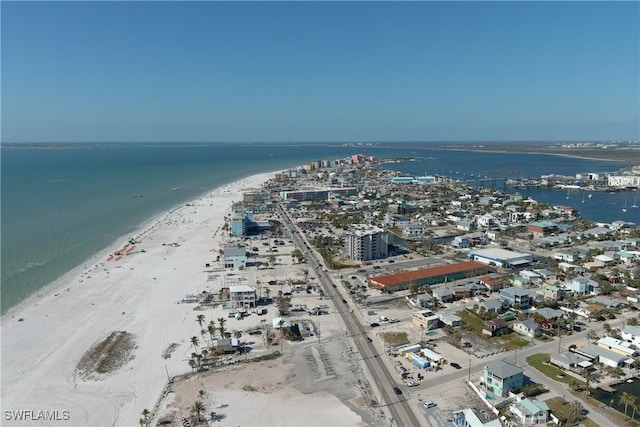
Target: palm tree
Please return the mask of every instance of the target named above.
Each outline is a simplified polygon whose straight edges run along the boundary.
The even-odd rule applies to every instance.
[[[271,292],[269,288],[265,288],[264,291],[265,296],[268,300]]]
[[[630,394],[627,392],[623,392],[619,400],[619,404],[623,404],[625,406],[625,410],[624,412],[626,417],[627,413],[628,405],[631,404],[635,403],[635,397]]]
[[[225,336],[225,327],[226,319],[222,318],[218,318],[219,327],[219,331],[222,338],[226,337]]]
[[[597,335],[593,330],[589,330],[586,335],[586,337],[588,340],[595,341],[596,338],[597,340]]]
[[[211,320],[207,327],[207,330],[209,334],[211,344],[213,344],[213,340],[215,336],[216,329],[215,324],[213,320]]]
[[[190,341],[192,345],[196,351],[197,352],[199,348],[199,341],[197,336],[193,336],[192,338],[191,336],[191,341]]]
[[[285,321],[282,319],[280,319],[278,323],[280,328],[280,353],[282,353],[282,349],[284,333],[284,327]]]
[[[202,326],[205,322],[205,316],[203,314],[199,314],[198,316],[197,314],[196,320],[198,323],[201,329],[202,329]]]
[[[640,406],[640,397],[635,397],[633,403],[631,403],[631,404],[633,411],[631,418],[632,420],[635,418],[635,414],[638,409]]]
[[[143,415],[145,423],[145,425],[147,425],[149,421],[150,412],[149,410],[145,408],[142,412],[141,414]]]
[[[196,415],[198,423],[200,420],[200,414],[205,411],[205,406],[203,402],[198,399],[194,403],[191,408],[190,407],[192,413]]]
[[[210,413],[210,420],[212,423],[216,421],[217,419],[217,415],[215,411],[211,410]]]
[[[205,398],[207,394],[205,390],[204,389],[200,389],[198,392],[198,396],[200,399],[204,399]]]
[[[143,427],[147,424],[146,423],[145,419],[141,418],[140,420],[139,418],[139,423],[141,427]]]
[[[594,376],[593,373],[587,370],[584,370],[583,372],[583,376],[585,380],[586,384],[586,389],[589,390],[589,388],[590,382],[594,380]]]

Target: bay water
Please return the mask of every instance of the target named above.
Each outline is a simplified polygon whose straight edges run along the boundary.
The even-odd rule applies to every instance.
[[[155,216],[187,202],[214,188],[253,174],[286,169],[316,160],[344,158],[356,153],[381,157],[415,157],[417,161],[386,164],[386,168],[413,175],[440,173],[454,178],[464,176],[503,176],[505,170],[519,171],[519,176],[535,177],[552,173],[570,175],[580,172],[612,172],[624,167],[623,163],[536,154],[438,150],[428,144],[378,145],[298,144],[197,144],[181,143],[137,144],[81,144],[5,147],[1,149],[1,299],[0,310],[3,314],[29,296],[114,243],[116,239],[128,235]],[[638,222],[638,210],[628,209],[627,215],[622,215],[621,207],[625,201],[632,205],[631,193],[597,194],[587,203],[582,204],[577,195],[572,200],[563,192],[540,189],[531,191],[531,196],[547,203],[571,205],[580,210],[584,218],[605,222],[621,219]]]

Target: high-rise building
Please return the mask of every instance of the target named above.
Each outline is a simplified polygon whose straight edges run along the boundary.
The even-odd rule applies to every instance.
[[[375,226],[367,225],[353,225],[348,233],[346,237],[346,251],[349,258],[354,260],[363,261],[384,258],[388,256],[388,233],[383,229]]]

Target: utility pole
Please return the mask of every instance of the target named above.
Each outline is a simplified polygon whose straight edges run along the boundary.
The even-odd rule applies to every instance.
[[[558,321],[558,329],[559,341],[558,352],[561,352],[561,332],[560,321]]]
[[[470,356],[469,360],[468,377],[468,382],[470,382],[471,370],[471,360],[472,360]]]

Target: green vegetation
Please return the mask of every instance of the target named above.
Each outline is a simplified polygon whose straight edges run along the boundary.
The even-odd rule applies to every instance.
[[[252,362],[260,362],[265,361],[274,360],[281,356],[281,352],[274,352],[269,354],[263,355],[249,360]]]
[[[386,332],[382,334],[382,337],[386,343],[392,346],[402,344],[408,341],[408,336],[406,332]]]
[[[585,384],[584,381],[579,380],[570,375],[565,374],[562,370],[554,366],[545,363],[549,358],[549,354],[545,353],[541,353],[530,356],[526,358],[527,363],[548,377],[560,382],[567,384],[575,382],[584,388]]]
[[[503,342],[503,346],[508,352],[517,348],[523,348],[529,345],[529,340],[524,339],[524,338],[516,333],[510,333],[512,334],[504,335],[500,337]]]
[[[548,336],[543,334],[541,335],[535,337],[538,341],[546,342],[553,340]]]
[[[468,310],[463,310],[457,313],[467,325],[469,325],[475,332],[481,333],[483,326],[483,321],[473,313],[467,309]]]
[[[170,358],[172,353],[176,350],[179,345],[180,344],[175,343],[171,343],[164,351],[162,355],[162,356],[164,359],[168,359]]]
[[[584,409],[581,403],[577,401],[569,402],[560,397],[557,397],[546,400],[545,402],[549,407],[552,413],[565,425],[571,426],[581,422],[586,426],[591,426],[598,425],[587,419],[584,419],[583,410]]]

